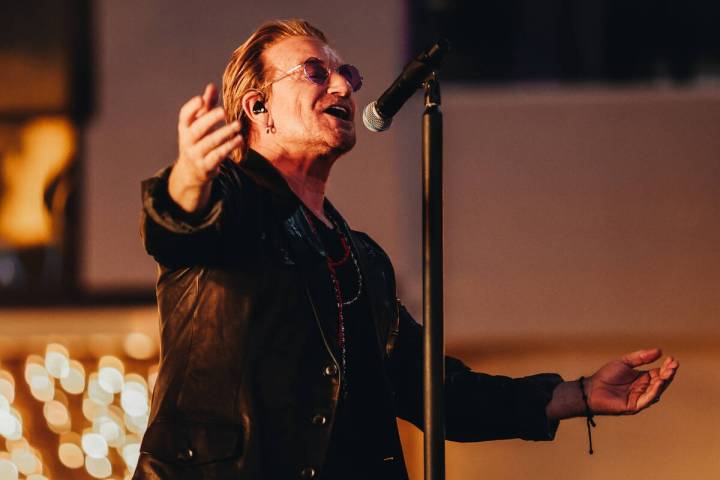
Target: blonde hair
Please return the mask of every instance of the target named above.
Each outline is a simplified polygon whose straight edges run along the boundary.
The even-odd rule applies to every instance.
[[[304,36],[317,38],[323,42],[328,43],[323,32],[306,21],[301,19],[290,19],[286,20],[275,20],[264,23],[252,33],[248,39],[234,51],[226,68],[223,77],[222,95],[228,124],[236,120],[240,121],[240,133],[243,138],[241,145],[231,154],[234,160],[239,162],[247,153],[248,145],[248,137],[251,131],[251,122],[244,113],[242,105],[242,98],[248,91],[260,90],[267,81],[266,76],[266,71],[262,56],[264,51],[280,41],[291,37]],[[267,95],[262,92],[267,101]]]

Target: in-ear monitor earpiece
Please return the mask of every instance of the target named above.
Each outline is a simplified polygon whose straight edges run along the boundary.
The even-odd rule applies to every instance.
[[[267,111],[264,104],[261,100],[257,100],[254,104],[252,108],[252,112],[255,114],[266,113]]]

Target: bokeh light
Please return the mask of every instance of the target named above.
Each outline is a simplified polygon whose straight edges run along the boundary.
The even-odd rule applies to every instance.
[[[44,359],[37,355],[29,355],[26,361],[25,374],[25,379],[29,386],[32,396],[38,400],[44,402],[52,400],[54,395],[54,380],[49,374],[44,365]]]
[[[69,371],[67,376],[60,379],[60,383],[62,387],[67,393],[74,394],[79,394],[83,392],[85,388],[85,370],[82,364],[75,360],[70,360],[69,365]]]
[[[70,371],[69,358],[69,354],[66,347],[57,343],[47,344],[44,364],[47,371],[50,375],[58,379],[67,377]]]
[[[105,457],[101,458],[95,458],[88,456],[85,460],[85,467],[88,473],[95,478],[106,478],[112,476],[112,466],[109,460]]]
[[[43,407],[43,414],[47,422],[50,429],[55,433],[64,433],[70,431],[71,427],[71,421],[68,406],[68,399],[62,391],[56,390],[55,396],[54,400],[46,402]]]
[[[18,480],[19,474],[18,470],[15,464],[10,460],[9,455],[5,452],[0,452],[0,480]]]
[[[95,432],[91,429],[86,429],[83,433],[81,439],[81,446],[86,455],[93,458],[102,458],[108,456],[108,446],[107,442],[103,436]]]
[[[82,411],[84,416],[88,421],[92,422],[95,418],[106,413],[108,407],[104,405],[98,403],[89,397],[84,397],[82,403]]]
[[[0,411],[0,434],[9,440],[19,440],[22,436],[22,418],[17,410],[10,408],[8,412]]]
[[[121,405],[127,414],[133,417],[139,417],[144,415],[149,411],[147,385],[144,378],[136,374],[130,374],[126,376],[121,396]]]
[[[54,470],[58,466],[76,471],[85,468],[80,476],[115,480],[131,478],[138,462],[141,440],[147,428],[149,418],[150,390],[157,379],[158,365],[147,362],[142,373],[126,372],[122,359],[112,355],[105,355],[97,359],[97,371],[87,370],[87,360],[71,359],[67,346],[60,343],[50,343],[44,347],[44,355],[29,354],[21,365],[20,378],[25,378],[30,395],[19,396],[24,402],[31,398],[41,403],[33,409],[24,404],[15,407],[18,393],[13,370],[0,368],[0,436],[4,438],[6,451],[0,451],[0,480],[47,480],[51,478],[74,478],[68,471]],[[56,451],[51,452],[55,463],[50,462],[52,470],[49,474],[41,453],[24,435],[30,432],[36,435],[39,428],[57,435]],[[155,342],[150,340],[142,333],[125,337],[127,351],[135,348],[131,356],[139,358],[157,353]],[[21,413],[32,419],[32,429],[25,433]],[[71,413],[79,406],[83,415],[76,418]],[[42,439],[42,445],[47,449],[48,442]],[[141,344],[147,351],[142,353]]]
[[[16,466],[19,472],[25,475],[37,474],[42,473],[42,463],[36,451],[28,446],[23,448],[16,448],[11,453],[11,460]]]
[[[133,332],[126,335],[123,344],[124,351],[129,357],[140,360],[146,360],[157,354],[157,345],[156,341],[146,334],[141,332]]]
[[[134,473],[135,467],[136,468],[140,453],[140,441],[135,441],[124,444],[126,445],[122,447],[122,457],[130,471]]]
[[[121,360],[113,356],[106,355],[101,358],[99,362],[98,379],[99,384],[102,389],[111,394],[115,394],[121,391],[123,386],[124,366]]]
[[[61,435],[58,450],[58,456],[62,464],[68,468],[75,469],[82,467],[84,464],[85,460],[81,445],[81,438],[76,432],[70,432],[69,433]]]
[[[14,378],[9,372],[4,370],[0,370],[0,396],[5,397],[10,404],[14,403],[15,391],[15,383]]]
[[[99,377],[98,373],[92,373],[88,380],[88,396],[96,403],[102,405],[109,405],[113,400],[113,394],[106,390],[102,387],[99,381]]]

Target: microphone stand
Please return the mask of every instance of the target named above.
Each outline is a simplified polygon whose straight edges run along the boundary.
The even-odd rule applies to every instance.
[[[424,415],[424,464],[425,480],[445,480],[445,442],[444,353],[443,313],[443,244],[442,187],[442,114],[439,107],[441,103],[440,88],[435,72],[424,82],[425,98],[425,109],[422,121],[422,150],[423,166],[422,171],[423,193],[423,292],[424,356],[423,363]]]

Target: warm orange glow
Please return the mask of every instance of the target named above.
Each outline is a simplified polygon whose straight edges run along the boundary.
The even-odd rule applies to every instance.
[[[9,440],[18,440],[22,438],[22,418],[17,410],[10,408],[8,412],[0,411],[0,434]]]
[[[125,414],[124,418],[127,430],[138,435],[144,434],[148,424],[149,418],[147,414],[139,416],[132,416],[128,414]]]
[[[8,372],[4,370],[0,370],[0,396],[4,397],[11,404],[13,403],[15,395],[15,384],[14,377]]]
[[[70,373],[69,358],[69,354],[66,347],[57,343],[47,344],[45,358],[45,367],[49,374],[54,377],[59,379],[67,377]]]
[[[101,388],[111,394],[119,393],[123,387],[124,366],[121,360],[116,357],[107,355],[102,357],[99,361],[98,381]]]
[[[19,472],[25,475],[38,474],[42,473],[42,463],[36,450],[30,447],[26,447],[24,448],[20,448],[14,449],[11,453],[11,461],[16,465]]]
[[[29,355],[26,360],[24,374],[25,381],[29,384],[31,383],[31,377],[38,375],[46,375],[47,373],[44,367],[44,359],[38,355]]]
[[[105,478],[109,477],[112,473],[112,467],[110,462],[106,457],[100,458],[96,458],[88,456],[85,460],[85,467],[88,473],[92,476],[96,478]]]
[[[55,390],[54,379],[49,374],[44,365],[44,359],[37,355],[29,355],[26,361],[25,374],[25,379],[29,386],[32,396],[38,400],[44,402],[49,401],[53,399]]]
[[[64,467],[71,469],[85,468],[87,474],[95,478],[130,478],[138,462],[140,441],[147,428],[149,417],[149,401],[148,380],[155,382],[159,365],[150,366],[146,375],[135,373],[125,373],[125,366],[122,359],[112,355],[101,356],[98,361],[98,370],[86,376],[84,367],[78,360],[70,359],[67,346],[57,343],[46,344],[44,356],[32,354],[27,356],[22,373],[32,396],[41,403],[42,421],[44,416],[47,430],[58,436],[57,456]],[[23,436],[23,419],[12,403],[16,396],[15,380],[9,371],[0,370],[0,435],[5,437],[6,452],[0,452],[0,479],[9,478],[47,480],[43,473],[42,455]],[[71,403],[82,401],[83,418],[71,418]],[[114,472],[110,460],[116,454],[122,458],[124,465]],[[30,431],[35,431],[37,418],[33,412]],[[82,400],[73,396],[83,394]],[[117,390],[116,395],[108,390]],[[112,448],[116,453],[109,453]]]
[[[3,87],[0,91],[0,108],[4,111],[25,111],[53,109],[58,110],[64,108],[67,102],[70,80],[68,76],[67,59],[65,55],[51,54],[44,48],[42,53],[20,48],[4,48],[0,53],[0,63],[3,69]]]
[[[113,400],[113,394],[104,389],[101,385],[99,381],[98,373],[92,373],[89,378],[88,383],[88,395],[92,400],[98,404],[108,406]]]
[[[86,455],[93,458],[102,458],[107,456],[108,452],[108,446],[107,442],[103,436],[93,431],[93,429],[85,429],[81,438],[81,446]]]
[[[147,384],[142,376],[135,374],[128,374],[125,379],[125,384],[122,391],[121,398],[121,405],[127,414],[133,417],[139,417],[145,415],[149,410]]]
[[[92,422],[97,416],[104,414],[107,410],[107,406],[103,404],[99,403],[92,398],[88,396],[88,397],[83,398],[82,407],[82,412],[86,419]]]
[[[0,179],[4,187],[0,201],[0,239],[14,247],[23,247],[54,243],[57,233],[53,227],[53,213],[49,212],[43,203],[44,193],[49,183],[68,166],[75,152],[76,134],[71,122],[64,117],[46,117],[30,121],[20,130],[17,149],[8,151],[0,163]]]
[[[80,436],[74,432],[70,432],[65,434],[61,435],[58,450],[58,456],[62,464],[69,468],[74,469],[81,468],[84,464],[84,455],[82,451]]]
[[[70,360],[69,365],[69,371],[67,376],[60,379],[60,384],[65,391],[71,394],[79,394],[83,392],[85,387],[85,370],[82,364],[75,360]]]
[[[140,442],[137,437],[133,437],[132,439],[127,441],[125,445],[122,448],[122,457],[126,464],[129,470],[132,472],[135,470],[139,456],[140,450]]]
[[[157,343],[148,335],[141,332],[132,332],[127,335],[124,340],[123,345],[125,351],[131,358],[143,360],[148,359],[155,355],[157,352]]]
[[[113,447],[118,445],[124,433],[122,423],[112,416],[108,410],[107,414],[96,417],[93,422],[93,431],[101,435],[105,440],[109,446]]]
[[[71,429],[71,420],[68,405],[68,400],[65,394],[61,390],[56,390],[54,399],[45,403],[43,407],[43,414],[51,431],[59,434],[69,432]]]
[[[14,463],[10,460],[10,454],[6,452],[0,452],[0,479],[5,480],[17,480],[19,477],[18,470]]]
[[[153,392],[155,384],[158,376],[159,370],[159,365],[156,364],[149,368],[148,373],[148,386],[149,392]]]

